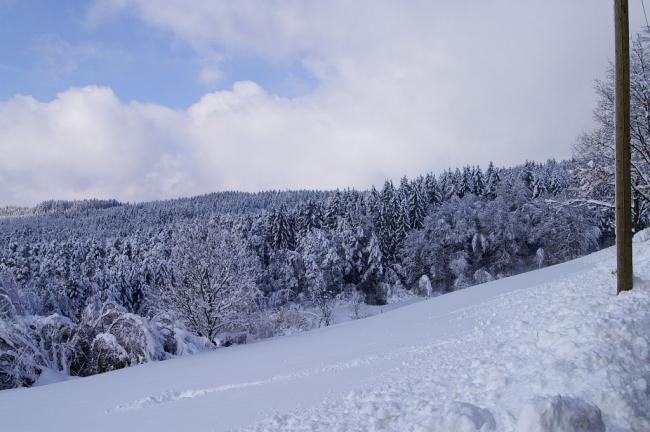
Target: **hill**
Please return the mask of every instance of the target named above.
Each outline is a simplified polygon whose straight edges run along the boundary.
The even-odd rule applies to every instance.
[[[291,336],[272,339],[49,385],[0,392],[0,413],[4,429],[17,432],[48,429],[73,431],[164,430],[228,430],[242,428],[253,430],[318,430],[543,431],[586,430],[650,431],[648,383],[650,376],[648,336],[650,325],[650,242],[635,242],[636,287],[631,292],[615,296],[614,250],[610,248],[566,263],[468,288],[375,316]]]

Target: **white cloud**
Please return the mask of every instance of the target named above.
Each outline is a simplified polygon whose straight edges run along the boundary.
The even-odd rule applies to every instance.
[[[269,94],[253,82],[237,82],[232,90],[209,93],[185,111],[174,111],[157,105],[120,102],[110,89],[97,87],[73,89],[60,94],[51,102],[39,102],[30,97],[19,96],[0,104],[0,151],[5,156],[0,161],[0,192],[3,203],[28,204],[51,198],[115,197],[125,200],[138,200],[170,197],[228,189],[252,190],[297,187],[342,187],[353,184],[368,184],[369,175],[377,180],[386,175],[381,166],[399,161],[401,150],[394,153],[376,152],[375,146],[383,142],[383,131],[359,128],[355,124],[359,115],[353,106],[349,112],[333,114],[306,99],[294,100],[279,98]],[[369,169],[359,170],[366,162]]]
[[[148,25],[167,31],[191,45],[204,63],[199,79],[210,85],[218,81],[221,55],[240,52],[275,60],[301,61],[320,82],[314,91],[295,98],[278,98],[252,82],[236,83],[231,90],[209,93],[186,110],[175,111],[159,106],[119,102],[109,89],[97,88],[71,89],[48,104],[21,97],[0,103],[0,152],[10,157],[0,160],[0,203],[30,203],[50,197],[114,196],[120,199],[139,200],[230,189],[366,187],[385,178],[416,174],[462,164],[495,162],[505,164],[550,157],[568,157],[575,136],[592,125],[593,79],[603,74],[612,51],[611,3],[586,0],[473,1],[331,1],[325,2],[269,1],[204,1],[102,0],[89,12],[89,20],[96,24],[107,14],[133,12]]]
[[[190,179],[180,179],[191,170],[183,153],[176,147],[180,140],[182,115],[162,107],[135,103],[122,105],[110,89],[95,87],[68,90],[49,103],[39,102],[30,97],[19,96],[0,104],[0,150],[4,156],[0,161],[0,188],[3,202],[27,204],[50,198],[119,197],[123,199],[141,199],[147,196],[171,196],[191,191],[193,185]],[[161,178],[180,180],[161,182]]]

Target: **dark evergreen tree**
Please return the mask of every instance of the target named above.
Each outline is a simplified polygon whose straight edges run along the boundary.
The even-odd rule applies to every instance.
[[[441,191],[435,176],[431,173],[426,175],[424,183],[425,196],[427,200],[430,205],[436,205],[441,203],[443,199]]]
[[[407,199],[407,205],[409,229],[421,229],[426,215],[426,211],[425,202],[422,196],[421,186],[416,183],[409,187]]]
[[[333,229],[337,227],[339,217],[343,214],[343,210],[341,193],[337,190],[330,198],[327,203],[325,212],[324,219],[325,226],[329,229]]]
[[[300,205],[298,211],[298,221],[301,233],[305,233],[313,229],[319,229],[323,226],[324,220],[322,208],[320,204],[311,200],[307,200],[305,203]]]
[[[456,193],[459,198],[463,198],[466,195],[472,193],[474,189],[473,181],[473,177],[470,166],[465,166],[467,167],[463,168],[462,174],[459,175],[459,183],[457,188]]]
[[[499,171],[495,168],[491,160],[485,175],[486,181],[484,194],[487,198],[492,199],[496,198],[497,194],[497,189],[499,185],[500,181]]]
[[[473,176],[473,189],[472,193],[478,196],[484,196],[486,187],[484,176],[480,167],[477,166],[472,172]]]
[[[295,250],[295,235],[294,224],[291,216],[285,207],[281,206],[276,210],[271,213],[270,229],[271,229],[270,235],[272,247],[276,249],[280,249]]]

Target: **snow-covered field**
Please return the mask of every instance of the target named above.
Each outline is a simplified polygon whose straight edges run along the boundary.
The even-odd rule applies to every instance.
[[[466,289],[363,319],[304,333],[74,380],[39,387],[0,392],[0,428],[4,431],[179,431],[213,431],[243,428],[258,431],[364,431],[368,430],[415,431],[601,431],[650,431],[650,281],[650,251],[650,242],[635,242],[636,287],[632,292],[615,296],[614,251],[610,249],[564,264]]]

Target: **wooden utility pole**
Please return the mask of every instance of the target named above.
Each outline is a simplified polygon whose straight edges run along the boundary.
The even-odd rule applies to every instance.
[[[631,158],[630,141],[630,70],[628,0],[614,0],[615,14],[615,45],[616,67],[616,173],[615,177],[616,189],[616,236],[617,258],[617,293],[632,289],[633,283],[632,252],[631,195],[630,162]]]

